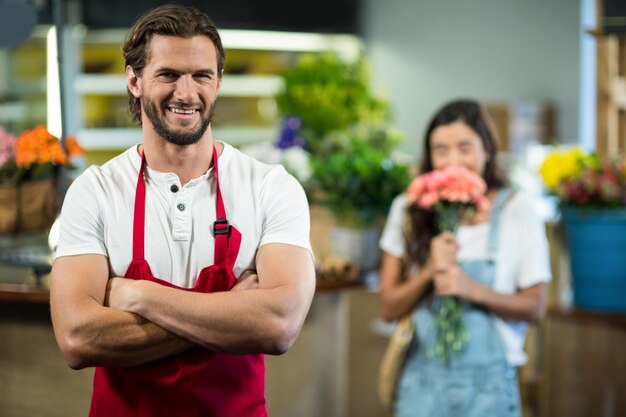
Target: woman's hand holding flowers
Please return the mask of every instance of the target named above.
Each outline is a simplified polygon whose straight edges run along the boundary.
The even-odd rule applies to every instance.
[[[453,296],[473,302],[478,302],[482,291],[482,285],[464,273],[457,263],[443,270],[436,272],[433,279],[435,294],[441,296]]]
[[[483,286],[466,274],[458,264],[457,259],[457,253],[459,249],[456,239],[453,233],[449,232],[443,232],[436,236],[431,241],[431,245],[429,262],[431,270],[434,271],[431,278],[434,285],[435,294],[441,296],[455,296],[459,298],[478,303]]]
[[[428,263],[433,271],[437,272],[446,270],[457,264],[457,253],[459,248],[454,234],[449,231],[445,231],[435,236],[431,241]]]

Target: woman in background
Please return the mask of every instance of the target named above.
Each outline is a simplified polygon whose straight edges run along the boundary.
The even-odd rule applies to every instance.
[[[468,100],[450,102],[438,111],[427,128],[422,157],[421,174],[452,165],[462,165],[484,178],[491,210],[476,213],[459,226],[456,233],[438,231],[433,213],[409,203],[405,194],[398,196],[393,202],[380,243],[383,254],[381,267],[380,316],[389,321],[397,320],[408,313],[412,314],[415,330],[396,392],[395,415],[399,417],[438,416],[521,416],[516,368],[527,361],[523,348],[528,322],[537,322],[544,317],[546,284],[551,278],[548,249],[544,226],[534,212],[530,200],[520,193],[511,191],[497,169],[497,142],[489,121],[479,103]],[[426,353],[434,342],[434,296],[455,296],[463,301],[463,320],[469,335],[468,345],[459,352],[454,352],[448,363]]]

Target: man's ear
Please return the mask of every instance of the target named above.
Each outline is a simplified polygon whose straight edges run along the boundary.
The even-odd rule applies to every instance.
[[[127,87],[128,89],[134,97],[139,98],[141,97],[141,85],[139,81],[139,77],[135,73],[132,67],[128,65],[125,70],[126,75]]]
[[[216,91],[216,96],[218,95],[221,88],[223,76],[223,72],[224,72],[222,69],[222,73],[220,77],[218,77],[218,81]]]

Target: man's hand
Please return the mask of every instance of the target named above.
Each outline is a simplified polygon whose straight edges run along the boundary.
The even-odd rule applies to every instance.
[[[104,306],[113,308],[124,311],[132,311],[132,304],[141,297],[140,292],[143,286],[151,285],[149,281],[129,279],[122,277],[111,277],[107,282]],[[237,280],[235,285],[231,290],[233,291],[257,289],[259,280],[255,269],[246,269]]]
[[[193,343],[178,336],[134,314],[129,313],[132,309],[128,307],[140,293],[146,290],[150,284],[158,287],[155,283],[115,277],[110,279],[107,259],[101,255],[89,254],[56,258],[53,265],[50,281],[51,313],[56,338],[63,356],[70,367],[77,369],[93,366],[130,366],[145,363],[175,354],[191,347]]]
[[[109,304],[126,307],[125,302],[131,302],[128,311],[137,314],[150,322],[205,348],[219,352],[281,354],[287,351],[299,333],[311,303],[315,289],[315,274],[312,256],[308,249],[288,244],[270,243],[260,247],[256,259],[256,271],[250,270],[243,273],[232,290],[205,294],[185,291],[146,281],[129,282],[116,277],[110,287]],[[123,301],[116,301],[120,293]]]
[[[132,279],[120,277],[110,277],[107,283],[104,302],[104,306],[113,308],[124,311],[131,311],[131,306],[134,296],[137,296],[136,291],[138,286],[141,285],[140,281]]]
[[[235,286],[230,291],[246,290],[253,289],[257,289],[259,283],[258,276],[256,270],[252,269],[246,269],[237,280]]]

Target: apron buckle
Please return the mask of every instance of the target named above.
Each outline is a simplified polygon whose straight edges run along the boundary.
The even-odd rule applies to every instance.
[[[213,232],[214,236],[222,235],[226,234],[226,235],[230,236],[231,226],[228,220],[224,218],[217,218],[213,224]],[[219,225],[224,225],[227,227],[223,228],[219,228],[217,226]]]

